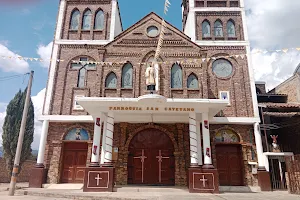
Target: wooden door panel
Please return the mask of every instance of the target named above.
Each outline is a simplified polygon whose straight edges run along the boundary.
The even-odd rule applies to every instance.
[[[66,143],[64,147],[63,162],[61,181],[61,182],[66,183],[83,183],[84,179],[84,173],[86,165],[87,157],[87,144],[85,143]]]
[[[153,185],[162,184],[175,185],[175,169],[174,148],[172,142],[168,136],[162,132],[158,130],[154,129],[149,129],[137,134],[131,141],[129,146],[128,167],[128,183],[139,184],[148,184]],[[140,150],[144,150],[144,157],[145,155],[143,166],[139,157],[142,156],[142,151]],[[159,155],[159,151],[161,151],[161,157],[168,157],[170,158],[163,158],[160,163],[157,157]]]
[[[219,175],[219,179],[220,185],[225,186],[239,186],[243,185],[243,178],[242,180],[243,174],[242,159],[241,154],[241,150],[240,146],[234,145],[224,145],[220,146],[216,146],[217,160],[217,166]]]
[[[66,151],[64,155],[63,164],[62,182],[67,183],[69,183],[73,181],[74,175],[74,165],[76,161],[76,153],[72,151]]]

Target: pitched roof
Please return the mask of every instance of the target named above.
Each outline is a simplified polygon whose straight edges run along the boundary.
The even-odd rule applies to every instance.
[[[144,17],[128,28],[114,38],[115,39],[104,46],[104,47],[108,46],[112,43],[121,38],[125,35],[129,33],[131,31],[138,27],[140,23],[149,17],[151,17],[151,15],[158,18],[160,24],[162,22],[163,18],[158,15],[154,12],[150,12],[149,14]],[[187,40],[194,45],[202,49],[199,45],[192,41],[191,38],[184,33],[180,30],[168,22],[166,20],[165,23],[169,26],[179,35]]]

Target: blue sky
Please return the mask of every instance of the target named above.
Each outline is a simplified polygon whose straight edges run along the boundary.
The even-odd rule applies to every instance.
[[[5,5],[0,6],[0,11],[1,15],[0,22],[3,27],[9,27],[7,28],[2,28],[0,32],[0,43],[4,44],[9,50],[22,56],[27,57],[40,57],[37,53],[37,49],[39,45],[46,45],[53,40],[54,33],[59,2],[58,0],[41,0],[17,5]],[[149,1],[141,0],[119,0],[119,4],[120,8],[123,26],[125,30],[150,12],[153,11],[163,17],[163,12],[164,0],[153,0]],[[28,79],[20,78],[7,81],[0,81],[0,102],[4,103],[8,103],[19,89],[25,87]],[[47,86],[46,85],[48,72],[47,68],[41,66],[41,63],[28,61],[30,69],[35,71],[34,82],[32,90],[32,95],[36,95],[40,91]],[[165,18],[175,26],[181,30],[181,0],[173,0],[172,4],[167,16]],[[0,67],[0,77],[8,76],[18,74],[15,72],[5,72],[2,70],[5,66]]]

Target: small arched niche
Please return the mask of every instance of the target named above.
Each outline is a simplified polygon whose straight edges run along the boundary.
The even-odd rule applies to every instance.
[[[67,141],[86,141],[90,140],[89,136],[88,131],[82,128],[75,128],[71,129],[64,137],[64,140]]]
[[[215,135],[215,139],[214,137],[215,143],[238,143],[240,142],[240,138],[239,135],[232,130],[230,129],[225,129],[227,128],[219,130],[218,131]]]

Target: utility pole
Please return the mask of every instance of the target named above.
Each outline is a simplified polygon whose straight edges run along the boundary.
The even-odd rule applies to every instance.
[[[31,71],[30,76],[30,78],[28,84],[26,97],[21,124],[18,140],[18,142],[16,152],[13,169],[11,179],[9,190],[9,196],[14,196],[16,183],[17,182],[17,178],[19,167],[20,159],[22,148],[24,136],[25,128],[26,127],[27,115],[29,106],[31,90],[34,71]]]

